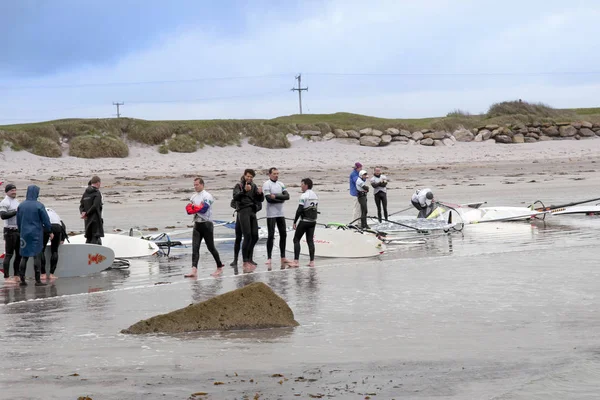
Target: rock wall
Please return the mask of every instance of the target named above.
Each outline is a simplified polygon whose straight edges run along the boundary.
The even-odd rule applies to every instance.
[[[390,127],[383,131],[371,128],[365,128],[358,131],[352,130],[333,129],[328,131],[326,127],[320,126],[320,130],[300,130],[296,133],[311,141],[325,141],[334,140],[352,144],[371,147],[386,146],[393,142],[398,142],[409,145],[440,146],[451,146],[458,142],[474,142],[491,141],[502,144],[523,143],[529,143],[552,140],[579,140],[600,137],[600,125],[584,121],[580,122],[516,124],[499,125],[491,124],[472,129],[461,128],[452,132],[424,129],[411,132],[407,130]]]

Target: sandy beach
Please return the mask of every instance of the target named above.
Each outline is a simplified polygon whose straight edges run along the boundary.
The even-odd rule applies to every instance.
[[[360,161],[371,175],[374,167],[380,167],[390,180],[388,210],[396,211],[409,205],[410,194],[418,187],[432,187],[438,199],[457,202],[482,201],[488,192],[506,200],[504,205],[515,206],[538,200],[561,202],[594,197],[593,191],[600,181],[596,165],[600,160],[600,139],[555,141],[514,145],[487,143],[458,143],[452,147],[432,147],[396,144],[378,148],[368,148],[332,142],[315,143],[296,139],[288,149],[264,149],[245,144],[238,147],[207,147],[194,153],[179,153],[159,154],[154,147],[132,147],[130,156],[123,159],[82,159],[71,157],[50,159],[8,149],[1,154],[2,164],[0,176],[4,182],[14,182],[20,190],[19,197],[24,196],[27,185],[34,183],[41,187],[40,200],[59,213],[71,231],[78,231],[81,222],[78,218],[78,202],[87,182],[93,174],[102,178],[102,190],[105,197],[105,225],[108,230],[115,228],[185,226],[188,218],[183,211],[183,202],[191,195],[193,177],[202,176],[206,182],[206,188],[217,200],[214,210],[218,219],[228,219],[231,215],[229,204],[231,189],[247,167],[257,170],[256,182],[261,183],[267,179],[266,170],[273,165],[280,170],[280,180],[290,187],[293,195],[302,177],[311,177],[315,183],[315,190],[320,196],[323,219],[349,222],[352,204],[348,195],[348,176],[355,161]],[[289,216],[295,211],[288,207]]]
[[[597,217],[557,218],[546,227],[507,223],[470,226],[463,233],[431,240],[427,245],[389,253],[378,260],[317,259],[317,268],[266,273],[264,244],[259,243],[257,274],[233,276],[230,267],[222,279],[211,278],[212,262],[203,246],[198,281],[182,278],[188,270],[189,254],[177,260],[135,260],[128,271],[89,278],[62,279],[41,293],[13,288],[2,293],[1,336],[12,350],[3,361],[7,374],[0,373],[0,382],[12,385],[6,393],[17,398],[62,398],[87,395],[93,398],[187,398],[361,398],[491,398],[516,399],[545,398],[583,398],[597,392],[599,366],[597,362]],[[360,161],[369,172],[378,165],[389,178],[389,212],[407,208],[414,188],[431,187],[438,199],[453,202],[487,201],[492,205],[520,206],[539,200],[553,204],[600,197],[600,139],[513,145],[462,142],[450,148],[399,145],[368,149],[339,143],[294,141],[290,149],[272,150],[249,146],[203,149],[191,154],[158,154],[154,148],[134,147],[127,159],[84,160],[70,157],[48,159],[9,150],[2,152],[0,180],[16,183],[21,200],[29,183],[42,187],[40,200],[60,214],[71,232],[82,231],[77,204],[89,178],[96,173],[102,178],[106,231],[131,228],[166,230],[190,227],[191,219],[183,211],[197,175],[205,177],[207,190],[215,196],[214,218],[231,220],[230,191],[245,168],[257,168],[257,183],[266,181],[266,169],[276,165],[293,198],[299,195],[299,179],[309,176],[315,181],[322,221],[350,222],[352,202],[348,193],[348,176],[355,161]],[[180,337],[124,337],[117,332],[138,320],[206,299],[255,281],[264,281],[288,302],[301,326],[292,331],[238,332]],[[232,256],[231,244],[219,247],[222,259],[228,263]],[[287,205],[285,214],[292,218],[295,206]],[[376,209],[370,198],[370,216]]]

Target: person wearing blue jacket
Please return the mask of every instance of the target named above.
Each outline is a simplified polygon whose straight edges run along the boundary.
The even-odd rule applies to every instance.
[[[353,210],[353,218],[352,223],[356,222],[357,220],[361,218],[361,207],[358,201],[358,192],[356,186],[356,182],[359,177],[359,173],[362,169],[362,165],[360,162],[356,162],[352,171],[349,177],[349,187],[350,195],[354,197]]]
[[[20,286],[26,286],[27,284],[25,277],[28,259],[34,257],[35,279],[35,286],[45,286],[46,284],[41,281],[41,262],[43,247],[44,232],[48,233],[51,240],[53,237],[51,223],[45,207],[38,199],[40,188],[34,184],[27,187],[26,200],[20,204],[17,213],[17,223],[20,234],[20,252],[22,257],[20,265]]]

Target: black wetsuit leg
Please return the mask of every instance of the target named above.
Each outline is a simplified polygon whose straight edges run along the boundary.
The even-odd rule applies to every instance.
[[[313,261],[315,252],[314,241],[314,234],[316,223],[312,222],[300,221],[296,228],[293,241],[294,245],[294,260],[298,260],[299,258],[301,248],[300,243],[302,237],[306,234],[306,238],[309,251],[310,260]]]
[[[266,246],[267,250],[267,258],[270,260],[272,257],[272,252],[274,244],[274,239],[276,222],[276,218],[267,218],[267,226],[268,234]]]
[[[44,230],[43,237],[43,247],[41,255],[41,267],[40,265],[41,274],[46,274],[46,261],[45,252],[49,239],[50,233],[45,231]]]
[[[380,191],[374,194],[376,208],[377,206],[377,213],[378,219],[381,224],[382,220],[382,212],[385,220],[389,219],[388,218],[387,205],[387,195],[384,191]]]
[[[20,264],[21,260],[20,249],[20,235],[18,230],[8,229],[4,229],[5,253],[5,257],[3,263],[4,277],[5,279],[10,277],[10,264],[11,260],[14,256],[13,266],[14,276],[19,276]]]
[[[207,248],[213,257],[216,264],[217,268],[221,268],[223,265],[220,259],[220,256],[215,246],[214,239],[214,226],[213,222],[208,221],[203,223],[195,222],[195,228],[200,234],[201,238],[203,238],[206,244]],[[198,261],[196,259],[196,267]],[[198,245],[198,251],[199,249],[199,243]]]
[[[256,235],[258,237],[256,216],[254,212],[251,208],[243,208],[238,211],[238,215],[240,228],[242,232],[243,238],[241,249],[242,253],[243,262],[250,262],[252,254],[253,246],[255,245],[253,232],[256,227]]]
[[[240,222],[239,217],[239,213],[236,213],[235,232],[234,253],[234,260],[232,264],[237,264],[238,257],[241,247],[242,240],[243,236]]]
[[[276,220],[277,227],[279,234],[279,240],[280,254],[281,258],[285,258],[286,243],[287,235],[287,228],[286,224],[285,217],[277,217]]]
[[[50,246],[51,250],[50,269],[50,274],[54,274],[57,267],[58,260],[59,258],[58,254],[58,250],[60,245],[62,234],[62,226],[58,224],[52,224],[52,231],[54,235],[53,239],[51,241]],[[42,270],[42,274],[44,273]]]
[[[364,196],[358,196],[358,201],[360,205],[361,211],[361,228],[367,228],[367,199],[366,195],[362,195]]]

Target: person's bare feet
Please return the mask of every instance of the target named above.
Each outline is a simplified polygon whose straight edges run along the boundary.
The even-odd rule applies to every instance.
[[[291,261],[285,258],[281,258],[281,269],[285,269],[287,266],[291,264]]]
[[[211,275],[213,277],[217,278],[222,276],[222,266],[221,268],[217,268]]]
[[[287,268],[290,269],[294,268],[298,268],[299,267],[299,263],[298,260],[295,260],[289,263]]]
[[[50,275],[50,281],[56,281],[54,280],[58,279],[55,275],[51,274]]]
[[[40,277],[40,279],[43,283],[44,282],[47,280],[47,276],[46,274],[42,274]]]
[[[311,261],[308,263],[308,267],[314,267],[315,266],[314,261]]]
[[[265,264],[267,265],[267,270],[270,271],[272,270],[272,264],[271,259],[268,259]]]
[[[184,277],[189,278],[197,278],[197,267],[192,267],[192,272],[188,274],[185,274]]]
[[[253,273],[256,268],[256,266],[250,262],[244,262],[243,265],[243,272],[246,273]]]

